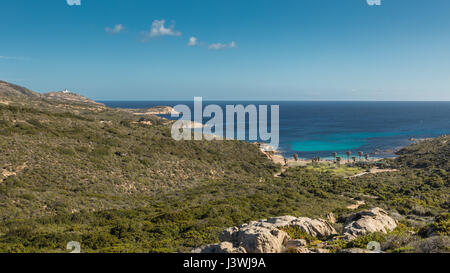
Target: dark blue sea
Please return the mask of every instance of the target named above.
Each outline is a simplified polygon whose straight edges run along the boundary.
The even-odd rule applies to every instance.
[[[280,140],[279,151],[285,156],[291,156],[296,153],[303,158],[310,158],[318,156],[325,158],[331,158],[333,151],[344,156],[347,150],[355,154],[361,151],[375,157],[387,157],[394,156],[394,151],[411,144],[410,138],[418,139],[438,136],[450,133],[450,102],[353,102],[299,101],[262,101],[258,102],[246,101],[204,101],[203,106],[210,104],[217,104],[225,111],[225,105],[234,105],[241,104],[245,106],[250,104],[261,105],[280,105]],[[163,105],[172,107],[179,104],[188,105],[193,110],[193,101],[103,101],[108,107],[133,108],[146,108]]]

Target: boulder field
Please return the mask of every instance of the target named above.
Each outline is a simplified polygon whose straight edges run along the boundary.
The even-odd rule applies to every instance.
[[[204,246],[193,250],[194,253],[281,253],[286,252],[309,253],[328,253],[329,251],[326,247],[327,241],[332,240],[338,236],[345,240],[350,241],[367,234],[377,232],[387,233],[397,227],[397,221],[389,216],[387,212],[380,208],[374,208],[369,210],[358,212],[349,216],[345,222],[341,233],[337,232],[330,221],[322,219],[313,219],[305,217],[283,216],[255,221],[236,227],[230,227],[221,232],[219,236],[220,243]],[[291,239],[287,232],[282,229],[295,227],[309,237],[324,240],[313,248],[308,248],[308,244],[306,240],[302,239]],[[345,249],[341,252],[360,253],[366,253],[371,251],[363,249]]]

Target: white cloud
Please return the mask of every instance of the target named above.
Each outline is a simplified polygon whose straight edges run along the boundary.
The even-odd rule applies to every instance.
[[[229,43],[215,43],[209,44],[204,42],[198,41],[198,38],[193,36],[191,36],[188,41],[187,46],[200,46],[205,47],[212,50],[232,49],[238,47],[235,41],[233,41]]]
[[[226,48],[228,46],[225,44],[219,43],[215,43],[208,46],[209,50],[210,49],[218,50]]]
[[[145,38],[152,38],[162,36],[181,36],[181,32],[174,30],[175,25],[173,23],[170,27],[165,27],[165,20],[154,20],[152,24],[151,29],[149,32],[143,32]]]
[[[75,6],[73,5],[80,6],[81,4],[81,0],[66,0],[67,4],[71,6]]]
[[[186,45],[191,46],[196,46],[198,44],[197,39],[196,37],[190,37],[189,40],[188,44]]]
[[[233,41],[229,44],[217,43],[211,44],[207,47],[210,49],[215,50],[219,50],[229,48],[237,48],[237,44]]]
[[[114,34],[117,34],[121,32],[125,29],[123,25],[122,24],[118,24],[113,27],[114,28],[106,27],[105,30],[106,32]]]

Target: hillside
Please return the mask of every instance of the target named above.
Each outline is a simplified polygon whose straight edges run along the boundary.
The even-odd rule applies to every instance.
[[[3,104],[7,104],[11,103],[16,102],[22,99],[37,99],[41,98],[41,94],[38,93],[27,89],[23,87],[2,81],[0,81],[0,103]]]
[[[441,169],[450,172],[450,138],[443,136],[443,137],[430,140],[426,140],[416,144],[406,147],[398,152],[399,157],[397,161],[401,166],[414,168],[437,169]]]
[[[222,142],[176,142],[171,139],[169,123],[158,118],[149,117],[150,123],[137,122],[139,118],[117,110],[106,109],[100,112],[88,113],[81,115],[70,113],[58,113],[22,107],[0,105],[0,150],[3,155],[0,159],[3,177],[0,176],[0,190],[5,194],[0,197],[3,208],[0,212],[1,219],[22,218],[55,215],[59,213],[120,208],[133,208],[146,204],[147,200],[155,195],[187,188],[218,179],[231,179],[236,180],[242,177],[257,179],[263,174],[271,172],[275,167],[258,150],[254,145],[236,141]]]
[[[130,111],[109,108],[93,103],[74,102],[65,99],[53,100],[23,88],[3,83],[0,96],[10,103],[0,103],[0,229],[0,252],[65,252],[67,241],[80,241],[84,252],[162,252],[189,251],[193,248],[217,241],[219,232],[224,228],[267,217],[285,215],[316,217],[332,212],[341,219],[353,211],[347,207],[359,199],[365,202],[359,209],[378,206],[394,214],[407,227],[414,230],[432,222],[434,217],[449,210],[449,178],[447,173],[449,137],[419,143],[401,151],[399,159],[386,163],[399,168],[399,172],[367,175],[353,180],[348,180],[329,171],[320,171],[303,167],[290,168],[280,177],[273,177],[280,168],[261,153],[256,145],[238,141],[173,141],[170,135],[170,122],[152,115],[143,118]],[[434,165],[411,163],[419,157]]]
[[[104,109],[104,105],[89,99],[81,95],[70,92],[59,91],[59,92],[38,93],[17,85],[2,81],[0,81],[0,105],[24,106],[29,107],[56,112],[63,112],[70,111],[78,113],[81,113],[86,110],[91,111],[98,111]]]
[[[60,91],[58,92],[52,92],[44,93],[43,96],[45,99],[57,101],[63,103],[87,104],[96,105],[100,107],[104,106],[103,104],[99,103],[98,103],[83,96],[78,94],[66,91]]]

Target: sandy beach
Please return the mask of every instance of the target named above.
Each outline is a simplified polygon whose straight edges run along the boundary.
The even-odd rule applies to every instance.
[[[275,151],[272,150],[268,151],[264,146],[259,143],[255,143],[260,147],[261,152],[263,153],[276,164],[280,164],[283,166],[291,167],[300,166],[306,166],[314,161],[311,159],[298,158],[298,161],[293,158],[287,158],[280,154],[280,152],[275,150]],[[345,157],[341,156],[342,160],[341,161],[341,165],[346,165],[352,163],[354,163],[352,159],[349,160]],[[375,162],[380,161],[385,159],[383,158],[371,158],[367,159],[361,159],[361,161],[366,162]],[[337,162],[333,159],[324,158],[319,161],[325,163],[331,163],[335,164]],[[356,162],[360,161],[358,158]]]

